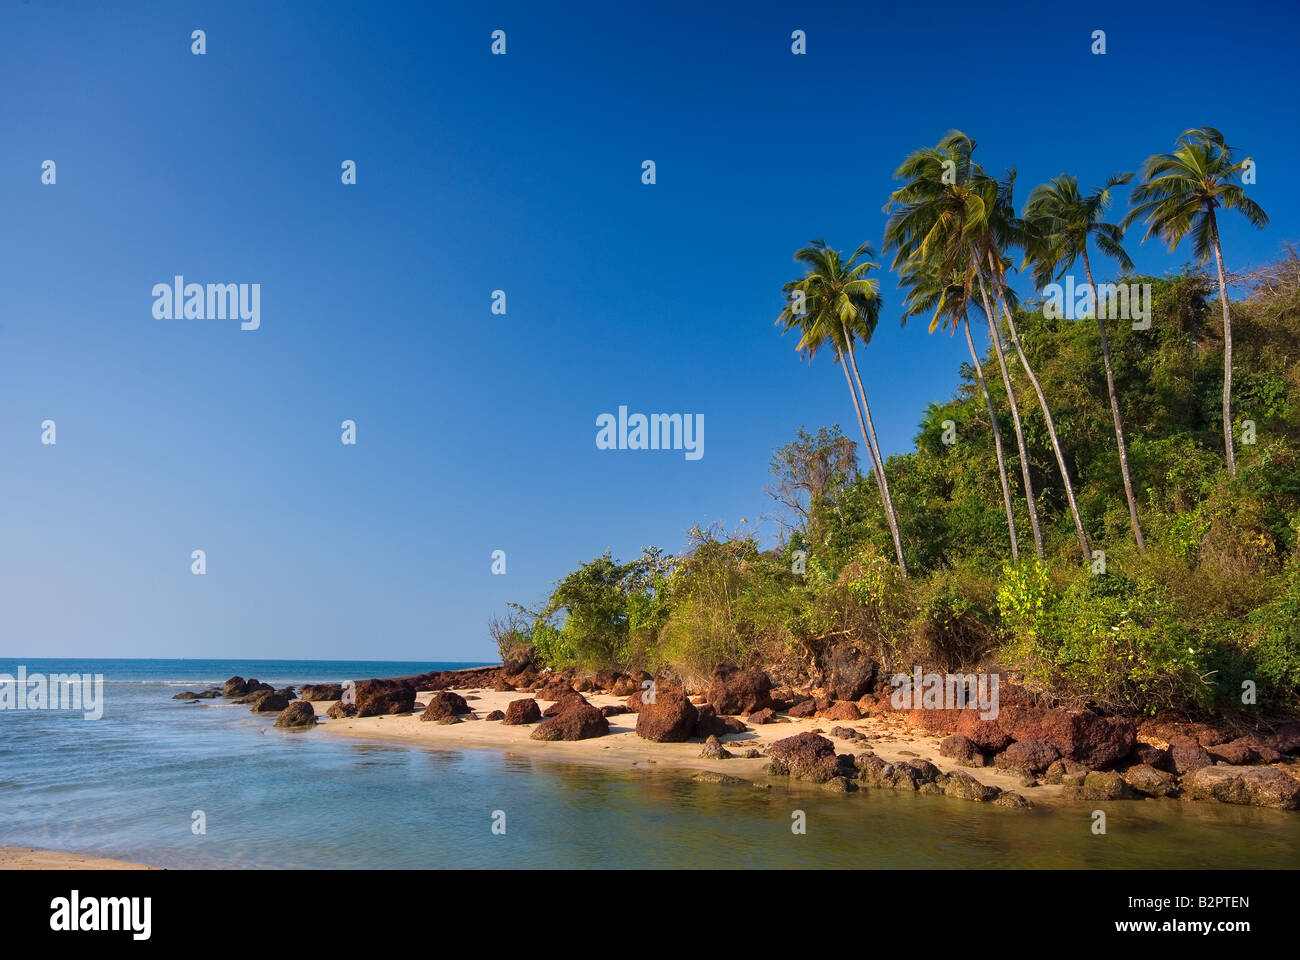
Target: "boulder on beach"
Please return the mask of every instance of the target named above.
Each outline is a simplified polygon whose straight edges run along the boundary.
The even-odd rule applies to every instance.
[[[536,723],[542,720],[542,714],[536,700],[531,697],[512,701],[508,704],[502,722],[506,725],[518,725]]]
[[[1113,771],[1091,771],[1084,776],[1082,783],[1064,786],[1061,795],[1065,800],[1110,801],[1134,799],[1138,796],[1133,789],[1120,773]]]
[[[817,734],[804,732],[772,743],[768,751],[772,761],[769,765],[770,772],[777,775],[785,774],[800,779],[823,783],[838,775],[839,762],[832,741]]]
[[[532,739],[544,741],[574,741],[588,739],[604,735],[609,733],[609,722],[598,709],[585,702],[571,704],[569,708],[558,714],[544,720],[529,734]]]
[[[367,679],[356,683],[354,688],[356,713],[358,717],[382,716],[411,712],[414,707],[416,689],[410,682],[401,680]]]
[[[316,717],[314,709],[309,702],[301,700],[294,700],[282,711],[274,723],[274,727],[296,729],[308,729],[314,727],[316,723]]]
[[[710,735],[706,740],[699,755],[700,758],[709,759],[728,759],[734,756],[724,748],[717,736]]]
[[[861,713],[855,702],[844,700],[834,702],[824,709],[817,711],[815,715],[819,718],[836,721],[855,721],[861,719]]]
[[[1053,745],[1043,740],[1024,740],[1014,742],[995,758],[995,766],[1001,769],[1005,769],[1020,773],[1041,773],[1061,756]]]
[[[982,767],[987,765],[987,759],[985,753],[971,740],[964,736],[954,734],[941,741],[939,745],[939,754],[944,757],[951,758],[960,765],[974,767]]]
[[[1275,767],[1215,765],[1197,768],[1182,780],[1184,792],[1189,798],[1199,800],[1213,800],[1225,803],[1295,810],[1300,808],[1300,782]]]
[[[603,716],[608,717],[626,714],[631,712],[626,706],[620,705],[606,705],[599,708]]]
[[[797,719],[811,717],[816,713],[817,709],[816,702],[812,699],[807,699],[794,704],[787,712],[788,717]]]
[[[222,688],[222,696],[226,698],[233,698],[241,696],[248,692],[246,686],[246,681],[241,676],[233,676],[226,681]]]
[[[1239,766],[1252,764],[1260,758],[1255,742],[1245,736],[1231,741],[1206,747],[1207,753],[1217,761],[1229,765]]]
[[[697,709],[681,690],[656,690],[654,701],[641,703],[636,726],[637,736],[656,742],[682,742],[692,737],[698,716]]]
[[[1212,764],[1213,760],[1207,750],[1198,742],[1189,737],[1179,736],[1170,741],[1169,751],[1169,764],[1175,773],[1181,776],[1185,776]]]
[[[707,701],[721,715],[735,715],[750,714],[772,705],[771,691],[772,685],[770,678],[763,670],[755,668],[743,670],[733,665],[719,665],[713,672],[707,692]]]
[[[488,713],[483,719],[487,721],[502,721],[505,717],[504,711],[497,709],[499,710],[494,710]]]
[[[946,796],[978,802],[989,802],[995,800],[1002,793],[998,787],[982,784],[965,771],[953,771],[937,777],[935,782],[940,786]]]
[[[574,706],[581,705],[589,705],[589,701],[580,693],[572,691],[562,696],[541,712],[544,718],[556,716]]]
[[[1126,783],[1135,791],[1141,794],[1154,797],[1170,797],[1178,795],[1177,779],[1167,772],[1146,764],[1137,764],[1124,771],[1122,775]]]
[[[305,701],[328,701],[341,699],[343,695],[343,688],[341,683],[322,683],[320,684],[304,684],[300,692],[300,698]]]
[[[558,701],[570,696],[575,693],[572,681],[564,677],[561,677],[547,681],[535,694],[536,700]]]
[[[356,717],[356,709],[355,704],[346,703],[340,700],[333,703],[326,712],[327,717],[333,719],[338,719]]]
[[[447,690],[433,692],[430,696],[426,708],[420,716],[420,721],[432,721],[471,712],[468,704],[462,696]]]
[[[251,708],[251,712],[265,713],[276,712],[286,709],[290,703],[290,698],[278,692],[268,692],[257,698]]]

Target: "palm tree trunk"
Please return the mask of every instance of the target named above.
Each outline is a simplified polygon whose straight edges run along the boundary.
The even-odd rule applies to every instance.
[[[1036,554],[1040,560],[1044,557],[1044,546],[1036,506],[1036,501],[1022,425],[1017,403],[1006,362],[1001,338],[997,328],[997,320],[991,309],[982,275],[979,279],[981,297],[1000,370],[1009,401],[1017,443],[1026,500]]]
[[[872,419],[857,365],[852,339],[848,337],[846,328],[846,341],[848,348],[848,355],[861,401],[861,409],[865,417],[870,444],[878,473],[879,482],[887,520],[891,533],[901,574],[905,580],[908,576],[901,544],[901,539],[884,468],[883,456],[880,451]]]
[[[1050,440],[1062,479],[1085,564],[1091,560],[1091,551],[1078,508],[1067,466],[1065,462],[1049,407],[1038,379],[1034,373],[1022,346],[1012,315],[999,291],[995,288],[995,293],[1008,324],[1008,331],[1023,368],[1036,394],[1044,417]],[[990,253],[990,268],[993,269],[993,261]]]
[[[1098,290],[1093,281],[1085,240],[1083,259],[1088,283],[1093,295],[1094,311],[1099,331],[1108,391],[1119,455],[1122,478],[1133,531],[1139,551],[1144,550],[1144,539],[1140,525],[1128,464],[1122,421],[1114,378],[1110,348],[1104,322],[1101,314]]]
[[[963,329],[970,352],[975,373],[989,413],[995,445],[995,449],[1008,526],[1012,558],[1018,561],[1019,551],[1011,494],[1005,463],[1001,437],[996,412],[982,372],[982,367],[970,331],[968,317],[963,314]]]
[[[878,464],[878,455],[871,443],[856,390],[844,356],[838,344],[835,344],[837,363],[841,368],[844,374],[861,432],[870,463],[871,472],[884,503],[884,489],[881,481],[883,473]]]
[[[1236,476],[1236,468],[1231,410],[1232,366],[1232,340],[1230,310],[1226,290],[1225,274],[1216,219],[1212,208],[1208,213],[1217,273],[1223,321],[1224,357],[1223,410],[1223,422],[1227,465],[1231,475]]]

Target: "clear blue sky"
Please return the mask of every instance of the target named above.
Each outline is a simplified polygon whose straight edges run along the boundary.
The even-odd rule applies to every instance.
[[[5,3],[0,17],[0,655],[484,659],[493,655],[484,622],[510,599],[534,603],[563,572],[607,549],[624,558],[651,543],[676,551],[693,522],[751,523],[766,511],[769,457],[800,425],[854,424],[842,377],[828,356],[807,367],[773,325],[795,248],[818,236],[843,249],[880,240],[892,172],[906,153],[958,127],[978,139],[986,168],[1019,167],[1021,190],[1068,170],[1088,185],[1166,149],[1187,126],[1215,125],[1260,164],[1255,196],[1274,219],[1265,233],[1226,217],[1223,242],[1230,270],[1269,259],[1298,231],[1295,5],[1056,4],[742,5],[683,3],[424,5],[329,3]],[[952,392],[965,344],[898,326],[894,277],[887,276],[885,319],[861,363],[886,451],[907,450],[926,403]],[[633,411],[705,414],[705,456],[595,449],[595,417],[623,403]],[[196,282],[260,282],[262,329],[243,333],[235,321],[153,319],[151,288],[179,273]],[[1162,273],[1191,257],[1132,240],[1138,268]],[[358,445],[340,444],[340,421],[357,420]],[[1107,30],[1108,54],[1091,56],[1089,33]],[[489,34],[506,30],[508,55],[491,56]],[[340,163],[357,161],[358,185],[340,184]],[[807,31],[808,55],[790,54],[793,29]],[[207,30],[207,55],[189,53],[194,28]],[[507,575],[490,575],[492,550],[507,551]],[[506,290],[508,315],[490,314],[492,290]],[[207,551],[207,575],[189,573],[193,549]],[[44,419],[57,421],[57,446],[39,443]],[[57,162],[57,185],[39,183],[44,160]],[[657,185],[640,183],[644,159],[657,162]]]

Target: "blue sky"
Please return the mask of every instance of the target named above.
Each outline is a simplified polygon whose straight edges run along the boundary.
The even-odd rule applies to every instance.
[[[1230,216],[1222,222],[1229,269],[1265,262],[1297,235],[1294,6],[1256,3],[1238,17],[1209,4],[897,5],[491,4],[462,9],[390,4],[25,3],[0,11],[0,260],[0,656],[491,658],[485,621],[508,601],[536,602],[563,572],[607,549],[624,558],[652,543],[676,551],[694,522],[751,523],[766,513],[769,455],[802,425],[854,424],[842,377],[827,356],[808,367],[773,325],[796,248],[819,236],[841,249],[880,240],[892,172],[906,153],[958,127],[976,138],[986,168],[1018,167],[1020,191],[1068,170],[1088,186],[1166,149],[1186,127],[1213,124],[1260,164],[1255,196],[1274,220],[1263,233]],[[897,326],[898,297],[890,274],[881,328],[860,363],[886,452],[907,450],[926,403],[952,392],[965,343]],[[243,333],[235,320],[155,320],[151,287],[179,273],[191,281],[261,283],[261,329]],[[595,418],[624,404],[632,411],[704,414],[706,456],[595,449]],[[1139,269],[1163,273],[1191,257],[1131,241]],[[1091,30],[1107,30],[1107,55],[1089,53]],[[807,31],[807,56],[790,54],[792,29]],[[489,54],[492,30],[507,31],[507,55]],[[341,420],[357,421],[357,445],[340,444]],[[206,551],[207,575],[190,574],[191,550]],[[357,162],[357,185],[339,183],[343,160]],[[494,549],[507,551],[507,575],[490,574]],[[492,290],[507,292],[506,316],[490,313]],[[57,445],[40,444],[44,419],[56,420]],[[191,30],[202,28],[208,53],[191,55]],[[57,162],[57,184],[39,182],[44,160]],[[640,183],[645,159],[657,163],[657,184]]]

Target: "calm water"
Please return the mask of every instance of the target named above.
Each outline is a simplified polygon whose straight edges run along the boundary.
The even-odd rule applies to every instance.
[[[169,698],[178,691],[219,684],[234,673],[281,685],[407,674],[468,664],[295,661],[0,661],[0,671],[104,673],[105,715],[95,722],[67,713],[0,711],[0,843],[91,852],[171,867],[1033,867],[1286,867],[1300,863],[1300,813],[1174,802],[1092,804],[1019,812],[935,797],[870,790],[840,797],[812,788],[767,791],[693,783],[688,777],[551,763],[485,751],[453,752],[359,743],[313,733],[292,734],[273,729],[270,720],[218,700],[189,705]],[[1109,815],[1107,836],[1092,835],[1090,811],[1100,805]],[[807,835],[791,834],[791,813],[798,808],[807,814]],[[490,831],[495,810],[506,811],[506,835]],[[206,835],[192,833],[192,813],[206,814]]]

